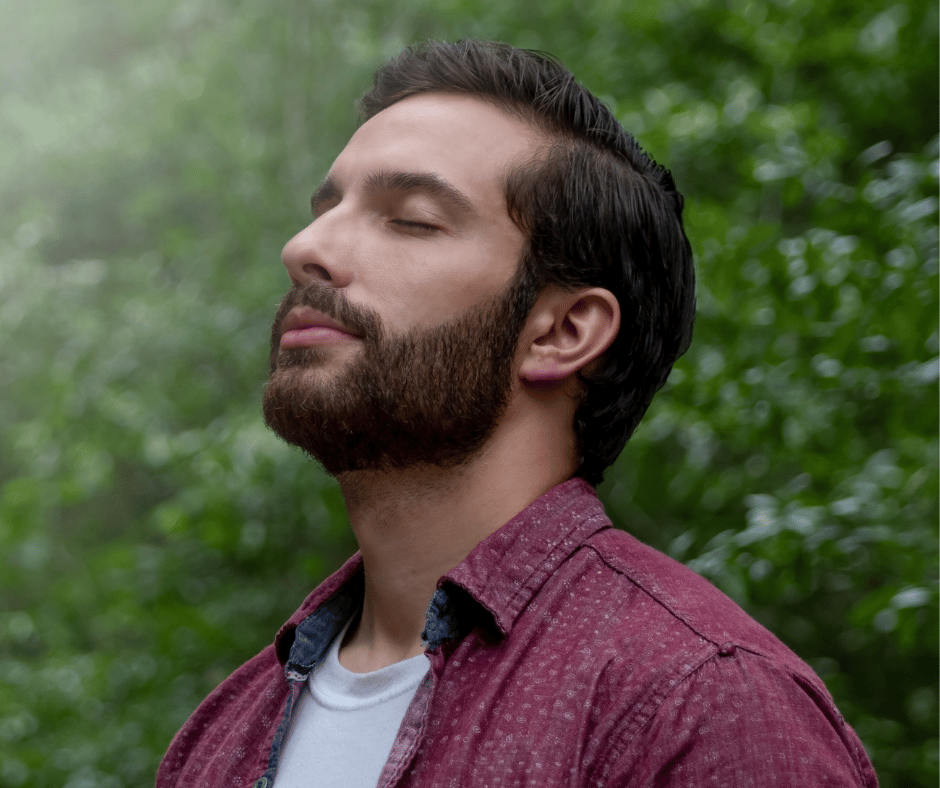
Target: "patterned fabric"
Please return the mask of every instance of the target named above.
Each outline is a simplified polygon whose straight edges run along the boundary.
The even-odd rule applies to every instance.
[[[811,669],[719,591],[693,572],[611,526],[591,487],[576,478],[549,491],[478,546],[442,579],[429,607],[425,638],[431,667],[409,707],[379,781],[379,787],[552,786],[701,787],[786,786],[877,786],[875,774],[862,746]],[[291,722],[291,700],[362,597],[362,565],[358,555],[316,589],[279,632],[275,644],[238,669],[207,698],[174,739],[157,775],[157,788],[271,786],[282,739]],[[317,753],[310,753],[314,779]]]

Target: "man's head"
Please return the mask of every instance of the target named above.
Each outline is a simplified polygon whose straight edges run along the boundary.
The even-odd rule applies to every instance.
[[[668,173],[651,161],[600,102],[575,83],[571,73],[544,57],[497,44],[461,41],[456,44],[426,44],[404,52],[377,72],[374,86],[360,101],[365,122],[338,159],[314,200],[315,221],[285,247],[284,258],[296,287],[286,304],[312,298],[328,316],[342,318],[317,296],[297,292],[327,286],[345,303],[385,305],[382,322],[395,324],[399,313],[419,311],[405,331],[389,330],[394,341],[449,326],[478,337],[500,332],[501,369],[506,370],[526,316],[547,289],[610,291],[619,303],[621,329],[603,357],[579,370],[584,387],[573,425],[581,458],[577,473],[595,484],[619,453],[690,337],[693,303],[692,257],[681,224],[682,202]],[[314,369],[285,353],[279,321],[275,322],[271,363],[284,362],[266,390],[266,415],[285,405],[286,381],[292,380],[294,405],[307,398]],[[407,232],[422,233],[420,245],[411,244],[401,258],[402,244],[373,233],[370,215],[399,231],[402,206],[434,217],[432,235],[414,225]],[[485,437],[503,412],[511,381],[503,371],[499,391],[481,433]],[[376,177],[378,173],[409,173],[443,175],[442,184]],[[424,298],[414,264],[416,259],[439,285]],[[442,320],[438,289],[450,287],[451,320]],[[444,199],[455,181],[465,190],[457,201]],[[311,416],[308,407],[283,415],[288,421]],[[384,283],[373,269],[394,271]],[[396,409],[387,397],[379,415]],[[414,377],[414,386],[432,385]],[[416,417],[396,412],[395,419]]]

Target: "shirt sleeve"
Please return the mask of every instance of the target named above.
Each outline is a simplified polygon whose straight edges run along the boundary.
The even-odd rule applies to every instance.
[[[741,649],[729,648],[703,663],[666,695],[644,728],[611,752],[612,761],[600,785],[621,788],[877,788],[877,778],[859,739],[845,722],[817,678],[798,675],[764,657]]]

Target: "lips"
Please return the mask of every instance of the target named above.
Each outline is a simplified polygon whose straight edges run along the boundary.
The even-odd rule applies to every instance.
[[[356,340],[362,338],[347,328],[340,322],[317,310],[304,306],[293,308],[286,316],[282,324],[279,346],[283,349],[299,348],[328,343]]]

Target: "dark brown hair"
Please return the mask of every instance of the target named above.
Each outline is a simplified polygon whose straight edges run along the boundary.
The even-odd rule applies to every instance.
[[[683,200],[668,171],[653,161],[621,126],[606,105],[577,83],[572,74],[548,55],[499,43],[468,40],[451,43],[429,42],[409,48],[377,70],[372,87],[358,103],[364,121],[406,97],[427,93],[471,95],[533,123],[553,141],[533,161],[521,162],[510,171],[505,184],[510,215],[529,239],[522,260],[522,302],[527,313],[544,287],[551,284],[569,288],[604,286],[618,298],[622,314],[619,335],[592,373],[582,376],[586,389],[576,413],[574,427],[581,457],[577,475],[596,485],[619,454],[675,363],[690,344],[694,311],[694,278],[691,249],[682,225]]]

